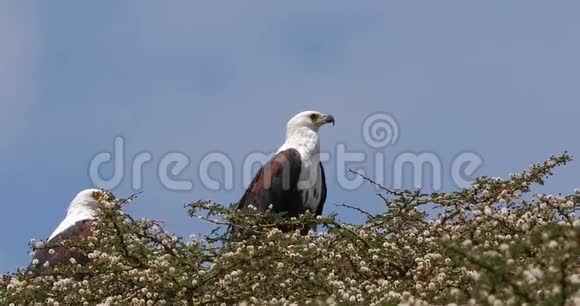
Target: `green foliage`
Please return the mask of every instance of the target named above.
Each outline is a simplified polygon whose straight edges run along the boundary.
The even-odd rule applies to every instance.
[[[218,229],[205,238],[192,236],[187,239],[167,233],[158,222],[146,219],[136,220],[119,209],[131,201],[119,201],[103,207],[93,237],[75,245],[91,258],[90,264],[49,267],[45,272],[24,274],[21,270],[0,280],[0,305],[71,305],[86,304],[125,305],[270,304],[395,305],[399,304],[442,305],[453,303],[463,305],[573,305],[580,302],[580,223],[575,216],[575,207],[580,199],[579,193],[566,196],[528,195],[533,184],[542,184],[554,168],[570,161],[571,157],[565,154],[549,159],[505,180],[485,177],[478,179],[471,187],[457,192],[426,194],[419,191],[395,191],[377,185],[386,208],[384,214],[372,215],[357,208],[352,209],[369,217],[365,224],[347,224],[336,221],[335,216],[319,217],[308,214],[292,220],[269,213],[248,209],[240,211],[213,203],[199,202],[187,206],[192,217],[215,224]],[[317,226],[319,231],[300,235],[303,225]],[[434,208],[439,215],[429,217],[425,210]],[[232,238],[224,229],[230,225],[235,234]]]

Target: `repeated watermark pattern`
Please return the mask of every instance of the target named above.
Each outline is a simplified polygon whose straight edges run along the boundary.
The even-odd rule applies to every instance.
[[[362,138],[367,146],[366,150],[349,150],[346,144],[338,143],[329,150],[323,150],[320,154],[320,159],[327,169],[334,168],[334,171],[326,171],[327,181],[333,180],[342,190],[355,190],[364,184],[363,177],[350,175],[348,170],[354,165],[364,165],[368,173],[361,168],[355,171],[372,178],[379,184],[395,189],[410,188],[409,184],[432,191],[440,191],[444,186],[446,177],[456,188],[464,188],[470,185],[477,172],[483,165],[484,159],[475,152],[467,150],[455,154],[451,161],[444,162],[442,158],[434,152],[403,151],[398,153],[393,157],[388,154],[389,146],[395,146],[400,136],[400,125],[393,115],[381,111],[367,116],[361,125]],[[187,154],[177,151],[170,151],[162,156],[156,164],[156,178],[162,187],[172,191],[190,191],[194,189],[193,179],[186,177],[185,173],[194,167],[203,188],[213,191],[230,191],[235,189],[236,179],[241,177],[243,186],[248,186],[254,177],[256,168],[265,164],[270,160],[274,153],[252,152],[246,155],[241,165],[236,165],[228,154],[221,152],[205,152],[201,160],[194,162]],[[139,191],[144,187],[144,167],[154,160],[153,153],[144,150],[131,156],[126,155],[126,139],[118,135],[114,140],[112,150],[98,153],[90,160],[88,172],[91,182],[97,187],[112,190],[129,181],[132,190]],[[222,173],[219,179],[210,175],[216,166]],[[105,167],[113,170],[106,175],[102,172]]]

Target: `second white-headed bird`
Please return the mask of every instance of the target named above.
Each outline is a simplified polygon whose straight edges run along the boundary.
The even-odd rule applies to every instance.
[[[65,218],[50,236],[44,247],[35,249],[32,262],[27,270],[44,270],[46,267],[63,264],[69,264],[73,261],[79,264],[83,264],[88,262],[88,256],[73,248],[65,248],[61,246],[48,247],[63,241],[78,241],[86,238],[92,235],[92,223],[97,219],[99,205],[112,205],[114,197],[110,192],[97,189],[86,189],[77,194],[70,204]]]
[[[271,160],[259,170],[239,202],[238,207],[240,209],[251,205],[260,211],[264,211],[271,207],[272,211],[278,213],[285,213],[289,217],[297,217],[308,210],[321,216],[327,193],[324,169],[320,161],[320,149],[319,128],[328,123],[335,123],[333,116],[315,111],[305,111],[296,115],[287,123],[286,140]]]

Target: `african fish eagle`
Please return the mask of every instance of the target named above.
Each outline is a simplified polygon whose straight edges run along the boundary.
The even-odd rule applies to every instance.
[[[335,123],[333,116],[315,111],[305,111],[294,116],[287,124],[286,138],[285,142],[269,162],[261,167],[238,203],[238,210],[253,205],[258,211],[265,211],[271,206],[272,211],[278,213],[285,213],[289,217],[296,217],[309,210],[317,215],[321,215],[327,194],[324,169],[320,160],[320,151],[319,128],[328,123]]]
[[[32,262],[27,269],[27,271],[36,270],[44,270],[46,267],[61,264],[69,264],[73,261],[79,264],[85,264],[89,261],[87,256],[74,248],[66,249],[61,246],[55,246],[51,248],[50,246],[66,240],[79,241],[92,235],[92,224],[97,218],[99,205],[105,204],[110,205],[114,199],[113,195],[107,191],[96,189],[87,189],[82,191],[71,201],[65,218],[51,235],[43,247],[35,248]]]

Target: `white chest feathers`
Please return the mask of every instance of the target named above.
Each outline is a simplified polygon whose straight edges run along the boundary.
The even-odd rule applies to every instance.
[[[322,192],[323,186],[321,169],[318,160],[314,162],[307,162],[302,164],[300,176],[298,184],[298,189],[301,193],[302,200],[304,204],[304,206],[312,212],[316,212],[319,204],[322,197]]]

